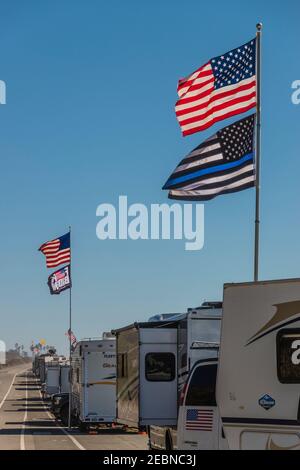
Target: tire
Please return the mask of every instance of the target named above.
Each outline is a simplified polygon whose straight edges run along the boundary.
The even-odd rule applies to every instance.
[[[173,449],[172,439],[169,431],[168,430],[166,434],[165,445],[165,449],[168,451],[172,451]]]
[[[88,427],[89,427],[87,424],[80,421],[79,423],[79,427],[78,425],[80,432],[83,432],[84,433],[88,431]]]
[[[59,416],[63,425],[66,426],[68,426],[69,410],[69,404],[67,403],[65,404],[64,404],[60,410]]]

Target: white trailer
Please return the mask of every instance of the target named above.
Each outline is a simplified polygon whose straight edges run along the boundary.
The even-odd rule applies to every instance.
[[[83,340],[77,343],[75,350],[72,355],[72,413],[80,425],[100,423],[111,423],[115,421],[116,411],[116,357],[115,346],[116,342],[115,338],[104,336],[103,339]]]
[[[177,331],[175,322],[168,322],[160,321],[153,323],[136,323],[120,329],[113,331],[117,339],[117,423],[139,428],[153,424],[162,424],[171,425],[177,422]]]
[[[60,364],[60,373],[59,377],[60,393],[69,393],[69,378],[70,368],[69,364],[65,363],[64,364]]]
[[[188,309],[187,313],[170,317],[164,321],[151,321],[147,323],[137,323],[116,331],[117,344],[117,419],[119,423],[135,426],[148,426],[150,447],[154,449],[209,449],[226,448],[227,444],[223,433],[215,398],[215,390],[222,310],[221,302],[206,302],[200,308]]]
[[[225,432],[230,449],[300,449],[300,286],[300,279],[235,284],[225,284],[224,289],[223,316],[219,365],[217,384],[217,400]]]
[[[49,354],[43,354],[39,356],[38,363],[38,376],[42,385],[43,384],[46,382],[47,373],[48,364],[54,360],[57,360],[57,357]]]
[[[58,361],[52,361],[47,363],[47,365],[45,383],[44,393],[49,396],[60,392],[60,365]]]
[[[163,426],[149,426],[149,439],[150,447],[154,449],[208,450],[227,449],[228,447],[222,428],[219,412],[216,403],[215,391],[217,370],[222,312],[222,302],[204,302],[201,307],[190,309],[184,314],[177,317],[178,397],[178,418],[175,426],[169,427]]]

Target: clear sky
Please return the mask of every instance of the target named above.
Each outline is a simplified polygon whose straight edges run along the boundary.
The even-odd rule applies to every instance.
[[[300,274],[299,174],[300,170],[299,139],[300,106],[291,103],[291,82],[300,78],[299,57],[299,21],[300,5],[297,0],[264,2],[260,0],[203,2],[192,0],[111,0],[44,0],[2,0],[0,4],[0,77],[7,85],[7,105],[0,105],[1,205],[1,321],[0,337],[11,346],[16,341],[27,346],[43,337],[63,353],[67,346],[65,334],[68,327],[68,293],[50,297],[46,283],[50,270],[46,270],[44,256],[37,251],[40,244],[65,233],[72,224],[73,262],[73,329],[77,337],[97,336],[102,332],[163,312],[181,312],[206,300],[222,298],[223,282],[251,281],[253,268],[254,190],[223,196],[205,204],[205,245],[203,251],[185,252],[183,241],[99,241],[96,237],[96,207],[103,202],[116,203],[120,194],[128,195],[129,203],[139,202],[146,204],[167,202],[167,193],[160,188],[182,157],[200,142],[232,120],[220,122],[207,131],[183,139],[174,114],[177,80],[193,71],[209,59],[244,43],[254,37],[257,20],[264,22],[262,107],[261,279],[296,277]]]

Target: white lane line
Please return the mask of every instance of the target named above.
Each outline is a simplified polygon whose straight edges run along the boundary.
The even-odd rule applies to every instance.
[[[28,377],[26,372],[26,385],[25,404],[25,411],[24,418],[21,431],[20,438],[20,450],[26,450],[25,445],[25,433],[27,417],[28,411],[27,413],[28,397]]]
[[[56,426],[62,430],[64,434],[68,436],[71,440],[78,448],[80,450],[86,450],[75,438],[75,437],[70,434],[62,427],[56,422]],[[53,418],[51,414],[50,414],[47,409],[46,412],[51,419],[53,420]]]
[[[18,375],[23,373],[27,371],[29,369],[25,369],[25,370],[20,371],[15,374],[13,378],[9,388],[7,392],[2,400],[0,404],[0,409],[1,409],[9,394],[13,386],[15,380],[17,376]]]
[[[63,427],[59,425],[57,421],[54,421],[53,416],[51,414],[44,403],[42,395],[40,390],[40,395],[43,407],[44,407],[45,412],[51,420],[55,422],[55,425],[60,429],[61,429],[64,434],[68,436],[75,446],[80,450],[86,450],[77,440],[77,439],[66,431]]]

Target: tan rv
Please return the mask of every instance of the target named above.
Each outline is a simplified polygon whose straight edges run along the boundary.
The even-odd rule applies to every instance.
[[[224,285],[223,314],[219,363],[217,382],[217,402],[222,419],[225,433],[230,449],[300,449],[300,279],[256,282],[237,284],[228,284]]]

